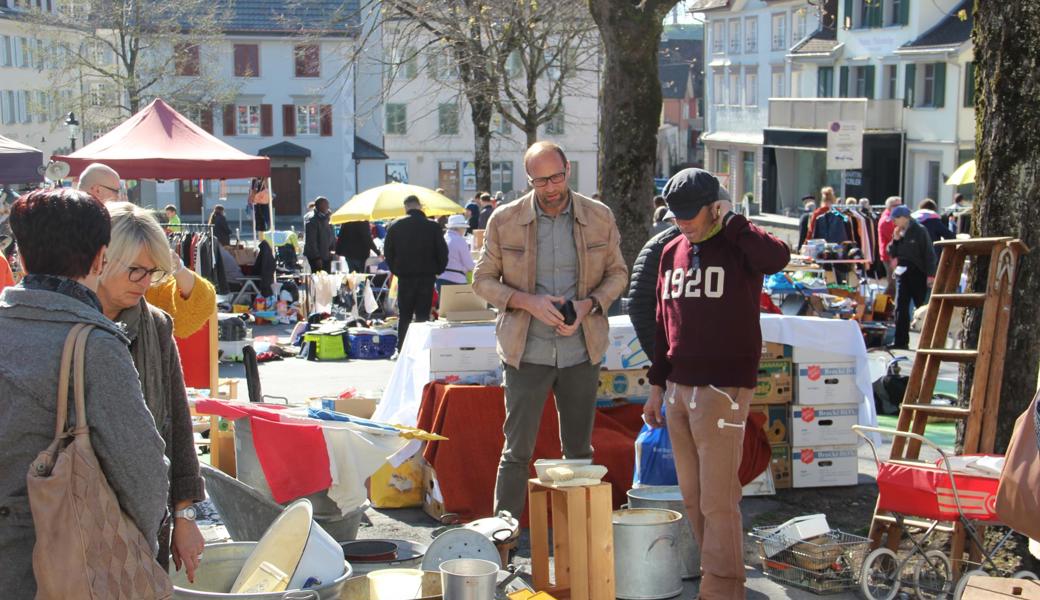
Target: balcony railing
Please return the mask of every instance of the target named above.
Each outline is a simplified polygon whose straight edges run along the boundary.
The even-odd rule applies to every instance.
[[[769,98],[768,124],[770,128],[825,130],[830,122],[845,120],[864,122],[866,130],[902,130],[902,101],[897,99],[893,100],[876,100],[860,98]]]

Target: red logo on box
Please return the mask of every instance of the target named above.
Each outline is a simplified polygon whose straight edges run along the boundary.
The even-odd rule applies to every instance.
[[[801,462],[806,464],[810,464],[814,462],[814,451],[811,449],[803,449],[801,452]]]
[[[811,381],[816,381],[820,379],[822,375],[822,368],[818,365],[812,365],[814,366],[809,366],[807,370],[808,378]]]
[[[812,407],[804,407],[801,412],[801,418],[803,421],[808,423],[813,421],[815,417],[815,409]]]

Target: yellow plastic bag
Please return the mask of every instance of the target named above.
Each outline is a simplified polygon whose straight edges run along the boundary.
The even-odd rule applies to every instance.
[[[389,463],[385,464],[371,476],[369,484],[369,499],[374,508],[398,508],[421,507],[423,503],[422,474],[421,454],[416,454],[395,469]]]

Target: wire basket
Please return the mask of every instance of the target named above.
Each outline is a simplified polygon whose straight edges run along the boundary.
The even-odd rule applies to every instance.
[[[773,534],[777,526],[754,528],[749,535],[756,541],[763,571],[767,577],[782,584],[794,586],[818,594],[839,593],[857,588],[859,575],[864,558],[869,551],[870,539],[834,530],[827,533],[804,541],[800,541],[768,556],[764,545],[775,541]]]

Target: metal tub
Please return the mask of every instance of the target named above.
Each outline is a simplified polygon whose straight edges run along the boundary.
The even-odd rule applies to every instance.
[[[682,592],[683,585],[680,570],[680,558],[677,549],[677,542],[682,515],[677,512],[661,509],[624,509],[613,512],[614,560],[616,588],[616,597],[628,600],[654,600],[674,597]]]
[[[688,519],[680,491],[678,486],[646,486],[630,489],[627,494],[628,498],[628,506],[632,508],[657,508],[675,511],[681,514],[683,518],[680,524],[680,530],[677,544],[681,559],[681,569],[683,580],[700,576],[700,550],[693,535],[691,525]]]

